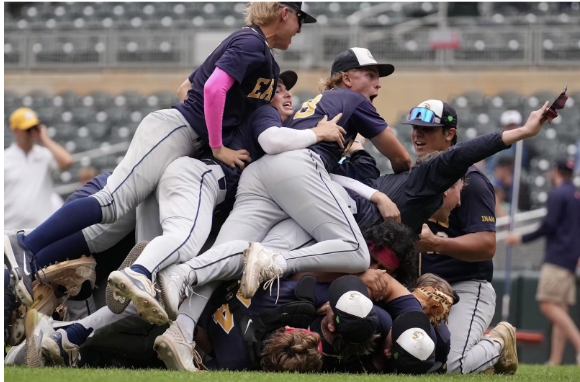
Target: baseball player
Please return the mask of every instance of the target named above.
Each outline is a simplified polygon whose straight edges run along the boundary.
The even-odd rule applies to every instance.
[[[496,329],[499,335],[481,340],[495,312],[496,296],[491,284],[493,269],[491,258],[495,251],[495,236],[494,197],[493,188],[485,176],[472,166],[467,172],[466,181],[469,186],[461,193],[461,206],[453,211],[447,220],[434,215],[422,232],[418,248],[420,253],[421,273],[427,272],[437,274],[449,282],[460,298],[460,302],[455,306],[449,318],[449,328],[452,334],[451,349],[448,364],[448,372],[470,373],[483,371],[492,366],[499,372],[513,374],[517,369],[517,357],[515,345],[515,329],[507,323],[500,323]],[[457,122],[448,118],[448,108],[440,101],[427,101],[412,110],[408,124],[413,125],[412,140],[419,156],[433,150],[447,150],[456,143],[455,132]],[[548,102],[540,110],[532,112],[524,127],[504,132],[500,135],[506,146],[515,142],[514,137],[520,139],[537,134],[545,120]]]
[[[202,146],[209,144],[215,157],[230,166],[243,166],[243,161],[251,160],[246,150],[235,151],[227,148],[231,138],[231,133],[259,107],[268,103],[274,95],[280,70],[270,49],[287,49],[293,36],[299,32],[303,22],[312,23],[317,21],[301,10],[301,3],[252,3],[247,10],[247,27],[233,33],[220,44],[197,70],[188,79],[189,87],[187,99],[173,108],[150,113],[140,124],[127,153],[107,181],[107,187],[88,198],[78,200],[63,207],[44,223],[28,235],[20,234],[16,237],[5,240],[9,251],[15,251],[19,263],[10,270],[19,285],[17,293],[26,306],[32,305],[32,286],[28,277],[24,277],[24,263],[30,264],[32,272],[36,271],[36,255],[48,245],[94,224],[103,223],[112,223],[133,209],[155,190],[164,171],[175,159],[197,154]],[[143,276],[139,282],[147,284],[148,276],[143,265],[140,273],[136,273],[135,277]]]

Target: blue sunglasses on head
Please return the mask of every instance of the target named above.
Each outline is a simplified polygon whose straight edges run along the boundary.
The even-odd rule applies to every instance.
[[[294,9],[289,6],[285,5],[279,5],[279,8],[286,8],[291,12],[295,14],[296,14],[297,18],[298,18],[299,28],[301,28],[303,24],[305,18],[303,14],[303,13],[300,12]]]
[[[435,112],[429,109],[422,107],[416,107],[411,110],[409,117],[409,122],[414,120],[419,119],[424,122],[429,123],[441,123],[441,117],[435,114]],[[439,121],[436,121],[435,117],[439,119]]]

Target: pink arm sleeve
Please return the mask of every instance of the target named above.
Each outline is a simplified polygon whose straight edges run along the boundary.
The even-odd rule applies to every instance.
[[[204,86],[204,111],[209,140],[209,144],[211,148],[217,148],[222,146],[222,122],[227,92],[234,83],[235,79],[217,67],[206,82]]]

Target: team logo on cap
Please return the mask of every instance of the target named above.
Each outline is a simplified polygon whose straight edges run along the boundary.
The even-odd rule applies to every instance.
[[[376,61],[369,50],[367,50],[368,57],[372,60],[375,60]]]
[[[424,332],[422,331],[414,331],[412,338],[412,339],[417,341],[418,340],[422,340],[424,337]]]
[[[424,103],[424,107],[429,110],[431,110],[430,107],[431,106],[427,103]]]

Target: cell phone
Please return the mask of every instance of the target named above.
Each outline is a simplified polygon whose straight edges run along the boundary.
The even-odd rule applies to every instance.
[[[558,114],[556,110],[558,110],[563,109],[568,98],[566,94],[567,90],[567,85],[566,85],[563,91],[552,104],[549,108],[546,113],[546,115],[550,123],[553,119],[558,118]]]

